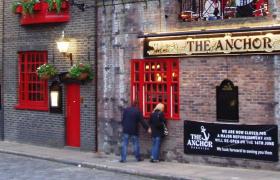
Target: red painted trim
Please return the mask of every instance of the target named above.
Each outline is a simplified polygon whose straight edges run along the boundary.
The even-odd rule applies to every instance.
[[[179,59],[168,58],[166,59],[132,59],[131,62],[131,101],[134,101],[133,97],[139,96],[140,109],[141,109],[145,118],[149,118],[150,113],[155,105],[159,102],[166,104],[165,110],[165,114],[166,118],[177,120],[181,119],[179,115],[180,113],[180,96],[179,91],[180,93],[179,86]],[[145,81],[145,73],[151,78],[152,75],[154,76],[155,80],[153,81],[150,79],[149,81]],[[176,86],[178,92],[174,93],[174,91],[171,93],[171,86]],[[173,72],[177,74],[177,81],[173,80],[172,75]],[[162,79],[160,82],[156,81],[157,75],[158,73]],[[135,65],[137,62],[139,65],[139,71],[135,71]],[[147,96],[151,97],[148,99],[157,98],[156,101],[151,100],[147,103]],[[133,88],[137,87],[139,85],[139,93],[135,92]],[[139,73],[139,81],[136,81],[135,78],[137,73]],[[167,102],[163,102],[164,96],[165,94],[167,97]],[[176,104],[173,96],[177,96],[178,101]],[[175,113],[175,103],[178,109],[178,113]],[[148,65],[150,69],[145,70],[145,64]],[[149,92],[146,93],[148,85],[150,88]],[[165,92],[163,90],[166,84],[167,88]],[[173,63],[176,63],[176,67],[173,68]],[[153,69],[151,69],[153,64],[156,67]],[[150,106],[150,110],[147,109],[148,105]],[[166,65],[166,70],[162,68]],[[152,90],[154,85],[156,89]],[[157,65],[161,66],[157,69]],[[166,78],[166,82],[162,80]],[[161,90],[157,89],[161,86]],[[161,102],[158,98],[161,97]],[[172,107],[172,114],[171,111],[171,105]],[[172,101],[170,100],[172,95]]]
[[[16,9],[15,13],[21,14],[23,10],[22,6],[17,6]]]
[[[23,12],[21,11],[23,11],[21,6],[18,6],[16,9],[16,13],[22,13],[20,22],[22,26],[23,25],[38,24],[51,23],[56,23],[67,22],[70,20],[70,16],[69,9],[70,11],[70,6],[68,1],[64,1],[62,4],[61,10],[58,14],[56,11],[56,10],[49,11],[48,7],[49,9],[48,3],[42,1],[42,2],[35,4],[34,9],[34,13],[32,14],[22,14]]]
[[[21,105],[16,105],[14,108],[18,110],[27,110],[42,111],[49,111],[49,108],[47,107],[40,107],[38,106],[30,107],[26,105],[27,106]]]
[[[18,105],[14,108],[19,109],[40,110],[44,111],[48,110],[48,83],[44,80],[40,80],[36,72],[38,66],[42,64],[47,63],[47,51],[27,51],[25,52],[19,52],[18,59],[18,70],[19,74],[18,85]]]
[[[66,91],[67,95],[66,96],[67,100],[66,107],[66,143],[68,146],[79,147],[80,147],[80,85],[76,84],[67,84],[66,87]]]

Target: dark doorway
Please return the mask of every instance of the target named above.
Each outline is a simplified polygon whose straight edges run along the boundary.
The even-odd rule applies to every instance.
[[[216,87],[217,115],[217,121],[230,122],[238,122],[239,120],[239,111],[238,92],[238,87],[236,86],[234,86],[233,82],[227,79],[226,79],[222,81],[221,85]]]

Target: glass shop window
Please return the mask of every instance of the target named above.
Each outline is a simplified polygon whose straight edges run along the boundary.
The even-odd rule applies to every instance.
[[[146,59],[144,60],[131,60],[131,73],[131,101],[137,100],[143,113],[145,117],[149,117],[150,114],[158,103],[163,103],[165,106],[165,114],[166,118],[173,119],[179,119],[179,64],[178,59],[154,59],[150,60]]]
[[[235,18],[248,17],[267,16],[269,13],[269,5],[268,0],[181,0],[181,14],[178,16],[184,21],[196,21],[203,20],[208,21],[222,19],[228,19]]]
[[[15,107],[18,109],[41,110],[46,111],[48,110],[48,84],[47,80],[40,80],[36,72],[37,68],[41,65],[47,62],[47,51],[26,51],[24,52],[18,52],[18,70],[19,74],[18,89],[18,105]]]

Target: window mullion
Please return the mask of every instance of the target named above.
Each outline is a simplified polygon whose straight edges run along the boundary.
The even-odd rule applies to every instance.
[[[171,113],[172,115],[171,108],[172,104],[171,99],[172,99],[171,95],[172,97],[171,90],[172,82],[171,75],[172,67],[172,63],[173,61],[172,60],[170,61],[165,62],[167,63],[167,97],[170,97],[167,100],[167,107],[165,108],[168,108],[169,114],[172,119]]]

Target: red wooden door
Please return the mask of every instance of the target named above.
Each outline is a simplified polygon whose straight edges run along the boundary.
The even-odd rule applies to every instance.
[[[76,84],[68,84],[66,87],[66,94],[67,92],[66,99],[67,99],[66,106],[66,144],[67,146],[80,147],[80,85]]]

